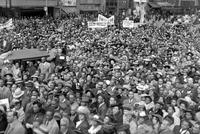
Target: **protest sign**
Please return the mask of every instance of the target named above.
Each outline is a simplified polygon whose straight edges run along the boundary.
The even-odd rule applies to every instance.
[[[91,21],[89,22],[88,23],[88,28],[96,29],[97,28],[106,28],[107,26],[107,22],[101,21]]]
[[[8,98],[4,99],[1,99],[0,101],[0,105],[5,105],[8,111],[9,111],[10,107]]]
[[[98,21],[100,22],[104,21],[107,22],[108,20],[109,19],[104,16],[100,14],[98,16]]]
[[[114,25],[114,21],[115,17],[114,16],[110,16],[112,17],[108,18],[107,23],[108,21],[108,25]]]
[[[123,27],[126,28],[136,28],[142,25],[144,25],[144,23],[134,23],[134,21],[130,20],[124,20],[123,23]]]
[[[134,21],[128,20],[123,20],[123,27],[126,28],[133,28],[134,27],[133,24],[134,26]]]

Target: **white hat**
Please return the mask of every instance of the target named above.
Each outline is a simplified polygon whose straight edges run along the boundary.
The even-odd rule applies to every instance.
[[[89,115],[90,114],[90,110],[85,106],[79,106],[77,110],[77,112],[82,114]]]
[[[144,86],[140,85],[139,84],[136,88],[141,91],[145,91],[146,90]]]
[[[24,93],[24,91],[23,91],[19,88],[17,88],[14,93],[13,96],[15,98],[20,98]]]

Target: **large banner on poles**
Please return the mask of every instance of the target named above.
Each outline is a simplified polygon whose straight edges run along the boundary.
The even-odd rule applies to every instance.
[[[112,16],[108,18],[100,14],[98,16],[98,21],[101,22],[107,22],[109,26],[110,25],[114,25],[114,22],[115,18],[116,17]]]

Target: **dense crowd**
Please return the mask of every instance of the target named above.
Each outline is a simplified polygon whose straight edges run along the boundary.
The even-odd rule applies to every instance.
[[[2,67],[1,71],[0,88],[0,99],[9,99],[9,106],[4,105],[0,105],[0,133],[11,134],[200,134],[200,70],[199,49],[198,45],[199,39],[199,29],[192,28],[191,24],[183,24],[177,23],[174,26],[172,18],[166,19],[166,23],[159,27],[152,24],[143,25],[137,28],[127,29],[117,26],[110,26],[105,29],[87,29],[87,18],[78,16],[69,16],[64,19],[42,18],[34,18],[14,19],[15,30],[5,30],[0,31],[0,40],[6,40],[7,45],[1,48],[2,52],[12,49],[36,48],[46,50],[50,52],[51,56],[47,58],[43,57],[39,60],[27,61],[22,63],[21,61],[6,61]],[[0,22],[6,22],[5,17]]]

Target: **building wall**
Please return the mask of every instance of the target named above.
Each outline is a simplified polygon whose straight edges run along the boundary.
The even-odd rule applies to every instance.
[[[46,4],[46,0],[0,0],[0,5],[1,7],[5,7],[6,5],[6,1],[9,8],[10,4],[12,7],[44,7]],[[48,6],[49,6],[53,7],[58,5],[58,0],[47,0]]]
[[[77,0],[77,7],[79,11],[104,11],[105,9],[105,0]]]

